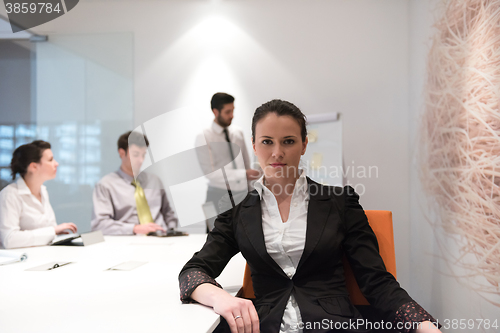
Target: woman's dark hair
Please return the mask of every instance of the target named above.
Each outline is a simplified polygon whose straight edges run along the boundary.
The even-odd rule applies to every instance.
[[[301,136],[303,143],[306,139],[307,134],[306,123],[306,116],[302,113],[300,109],[290,102],[277,99],[275,99],[263,104],[257,108],[254,114],[252,121],[252,138],[255,143],[255,132],[256,124],[270,113],[274,113],[280,116],[290,116],[295,119],[298,123],[301,129]]]
[[[43,152],[47,149],[51,149],[51,145],[47,142],[42,140],[35,140],[33,142],[19,146],[14,151],[10,166],[12,179],[13,181],[16,177],[16,174],[20,174],[23,178],[26,174],[29,165],[34,162],[39,163],[43,155]]]

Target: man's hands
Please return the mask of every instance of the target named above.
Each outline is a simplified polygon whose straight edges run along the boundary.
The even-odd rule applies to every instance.
[[[165,232],[165,230],[160,226],[154,223],[146,223],[148,224],[143,224],[135,225],[133,229],[134,234],[148,234],[153,232],[153,233],[159,230],[163,232]]]
[[[56,235],[64,234],[68,234],[70,233],[69,231],[74,232],[72,233],[77,233],[77,226],[73,223],[63,223],[54,227]]]

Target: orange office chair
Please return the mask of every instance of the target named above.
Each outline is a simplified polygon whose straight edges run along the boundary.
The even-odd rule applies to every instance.
[[[396,279],[396,266],[394,242],[392,218],[392,211],[370,210],[366,210],[365,213],[367,215],[368,221],[376,236],[379,246],[379,252],[385,264],[387,271],[390,272]],[[344,256],[344,266],[347,288],[353,305],[370,305],[366,299],[362,294],[359,288],[346,258]],[[255,298],[250,270],[248,264],[245,267],[244,279],[242,288],[238,292],[237,296],[245,298]]]

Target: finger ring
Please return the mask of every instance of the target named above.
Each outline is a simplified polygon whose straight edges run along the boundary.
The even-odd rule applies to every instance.
[[[235,320],[239,318],[241,318],[241,316],[239,315],[233,318],[235,319]]]

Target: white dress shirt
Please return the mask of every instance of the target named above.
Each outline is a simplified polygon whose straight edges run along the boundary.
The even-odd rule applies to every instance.
[[[41,186],[41,202],[33,195],[22,177],[19,177],[17,181],[5,187],[0,193],[0,244],[2,248],[13,248],[46,245],[54,239],[56,234],[54,228],[57,224],[54,212],[50,204],[48,193],[44,185]]]
[[[272,258],[282,269],[290,279],[293,278],[304,249],[305,243],[307,224],[307,214],[309,199],[309,194],[305,172],[301,169],[301,174],[295,185],[291,200],[289,216],[286,222],[282,221],[278,206],[277,200],[270,190],[264,184],[264,177],[261,177],[254,185],[261,198],[263,232],[267,251]],[[280,333],[301,333],[303,329],[299,329],[299,324],[302,320],[299,308],[292,293],[287,304],[283,315],[280,329]]]
[[[197,136],[195,145],[196,147],[208,145],[208,151],[198,151],[198,160],[203,171],[209,183],[209,186],[220,189],[227,189],[225,181],[221,173],[217,171],[223,167],[232,192],[248,190],[248,185],[246,175],[246,169],[250,169],[250,161],[244,138],[243,132],[234,125],[227,127],[229,138],[232,144],[239,146],[241,154],[237,154],[237,150],[233,148],[235,160],[236,168],[233,165],[229,148],[222,126],[213,121],[211,127],[206,129]]]

